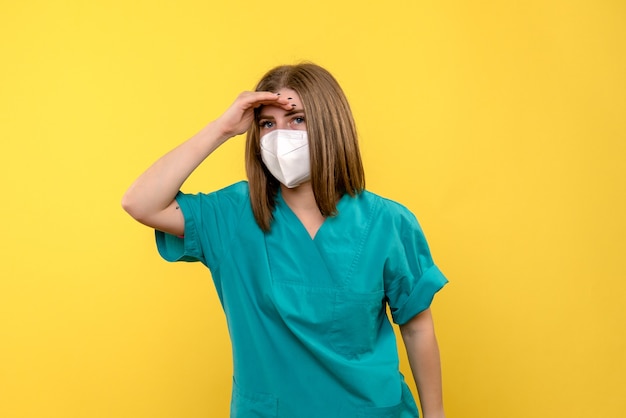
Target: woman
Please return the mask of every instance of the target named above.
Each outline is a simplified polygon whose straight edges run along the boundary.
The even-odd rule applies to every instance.
[[[399,370],[395,336],[385,311],[388,303],[394,321],[399,324],[417,386],[424,418],[443,418],[439,354],[429,306],[435,294],[447,281],[432,261],[428,246],[415,217],[405,207],[364,190],[364,177],[353,118],[345,95],[332,75],[318,65],[306,64],[273,68],[262,79],[254,92],[243,92],[223,114],[190,139],[161,158],[135,181],[123,198],[123,208],[138,221],[155,229],[159,252],[167,261],[200,261],[210,269],[227,320],[233,349],[234,367],[231,417],[345,418],[350,417],[418,417],[416,404]],[[247,131],[246,166],[248,180],[209,194],[188,195],[178,192],[184,181],[220,144]]]

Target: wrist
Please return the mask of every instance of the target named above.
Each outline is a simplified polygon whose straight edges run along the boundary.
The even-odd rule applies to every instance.
[[[218,119],[211,122],[203,129],[207,134],[216,138],[224,142],[235,135],[234,133],[228,130],[223,126]]]
[[[204,127],[196,136],[200,142],[202,147],[205,148],[205,146],[210,153],[229,139],[236,135],[234,135],[224,131],[215,120]]]

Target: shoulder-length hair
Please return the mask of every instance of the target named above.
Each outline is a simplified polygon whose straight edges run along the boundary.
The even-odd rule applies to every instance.
[[[336,205],[340,197],[347,193],[353,197],[365,189],[365,178],[358,143],[356,128],[350,107],[343,91],[333,76],[326,69],[311,63],[304,64],[279,66],[271,70],[262,77],[255,90],[275,92],[283,88],[293,89],[300,97],[305,115],[310,154],[311,182],[317,205],[324,217],[337,215]],[[259,107],[255,112],[255,119],[247,134],[246,147],[246,171],[248,177],[252,209],[257,223],[263,231],[269,232],[275,206],[275,200],[280,184],[270,173],[262,162],[260,147]]]

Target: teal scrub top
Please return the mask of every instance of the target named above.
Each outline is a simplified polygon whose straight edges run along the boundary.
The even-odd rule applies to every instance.
[[[448,282],[432,260],[426,240],[414,215],[402,205],[366,191],[352,197],[345,194],[337,204],[338,214],[325,220],[313,240],[279,193],[270,232],[264,233],[255,222],[250,203],[248,182],[241,182],[209,194],[178,194],[176,198],[185,218],[185,236],[179,237],[156,231],[156,241],[161,256],[168,261],[200,261],[209,268],[226,317],[232,343],[234,370],[230,417],[333,418],[393,418],[418,417],[416,405],[401,373],[395,336],[386,311],[387,303],[395,324],[403,324],[430,306],[434,294]]]

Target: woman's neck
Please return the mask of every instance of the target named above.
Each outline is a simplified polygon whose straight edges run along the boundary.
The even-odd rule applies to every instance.
[[[281,193],[286,204],[294,211],[315,211],[319,212],[319,209],[317,205],[310,181],[308,181],[294,188],[288,188],[281,184]]]
[[[299,186],[291,189],[281,185],[281,191],[284,201],[291,210],[298,218],[313,239],[326,218],[321,213],[317,204],[310,182],[306,182]]]

